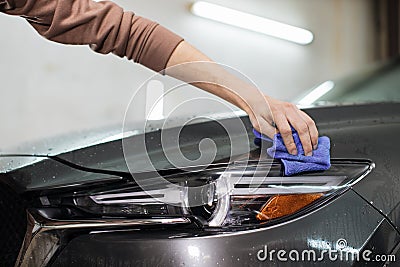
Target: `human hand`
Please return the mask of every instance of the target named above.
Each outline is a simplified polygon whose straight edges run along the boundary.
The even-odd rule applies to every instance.
[[[248,114],[254,128],[261,133],[271,138],[278,132],[282,135],[283,140],[287,149],[290,154],[297,155],[297,150],[292,136],[291,125],[298,133],[306,156],[312,156],[312,150],[317,148],[318,138],[318,132],[315,123],[307,114],[300,110],[293,104],[277,100],[265,95],[255,86],[226,71],[224,67],[213,62],[206,56],[186,42],[182,42],[175,50],[168,62],[166,74],[176,78],[190,83],[204,90],[222,98],[242,109]]]
[[[310,157],[312,154],[312,150],[317,148],[318,144],[318,130],[312,118],[304,112],[297,108],[295,104],[274,99],[268,96],[264,96],[264,99],[253,99],[247,101],[247,108],[244,109],[249,115],[251,121],[254,128],[261,133],[271,138],[277,133],[280,133],[287,149],[290,154],[297,155],[298,152],[295,145],[292,134],[291,126],[298,132],[305,155]]]

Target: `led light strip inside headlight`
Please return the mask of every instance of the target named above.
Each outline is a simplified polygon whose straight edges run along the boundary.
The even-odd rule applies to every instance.
[[[170,186],[164,184],[160,188],[155,184],[151,190],[143,191],[138,185],[133,185],[101,192],[78,196],[73,199],[76,206],[88,212],[105,216],[123,216],[135,218],[146,216],[177,216],[192,217],[201,221],[206,227],[255,226],[301,214],[307,208],[315,207],[332,196],[342,193],[372,170],[373,165],[370,161],[333,160],[330,170],[317,173],[311,173],[290,177],[281,176],[281,165],[273,161],[236,163],[200,171],[187,172],[163,177],[171,182]],[[182,187],[172,186],[174,184],[182,185]],[[201,205],[198,204],[201,199]]]

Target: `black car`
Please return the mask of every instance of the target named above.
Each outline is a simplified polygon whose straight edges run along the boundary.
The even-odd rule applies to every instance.
[[[2,154],[0,158],[0,266],[278,266],[372,266],[397,265],[400,243],[400,65],[398,60],[339,83],[329,84],[331,88],[308,102],[312,107],[304,109],[316,121],[321,135],[329,136],[331,140],[331,168],[326,171],[303,173],[288,177],[284,176],[282,163],[267,156],[265,148],[254,145],[252,128],[248,117],[220,117],[215,120],[160,130],[156,129],[120,135],[106,131],[82,134],[45,142]],[[194,160],[200,157],[199,144],[204,138],[212,138],[217,149],[212,164],[172,164],[171,160],[181,152],[186,158]],[[161,145],[161,137],[175,136],[179,128],[179,151],[171,149],[168,153]],[[244,125],[245,132],[232,127],[229,135],[222,125],[238,125]],[[126,153],[124,144],[128,144],[131,153]],[[232,154],[233,141],[236,149]]]

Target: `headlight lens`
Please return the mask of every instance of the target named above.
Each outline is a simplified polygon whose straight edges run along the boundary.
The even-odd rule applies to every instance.
[[[213,166],[205,170],[166,175],[163,177],[173,184],[182,186],[177,187],[154,183],[152,187],[148,188],[144,191],[137,184],[129,184],[100,191],[82,192],[77,192],[71,196],[63,196],[64,200],[58,200],[57,203],[73,203],[74,207],[93,216],[106,217],[121,217],[130,218],[182,216],[192,218],[202,223],[204,227],[249,227],[265,225],[286,220],[305,213],[311,209],[316,208],[333,197],[343,192],[372,170],[373,165],[370,161],[338,160],[332,160],[332,167],[328,171],[304,174],[299,176],[283,177],[281,173],[281,165],[275,161],[255,162],[239,162],[223,166]],[[201,205],[193,204],[201,202]]]
[[[305,207],[309,205],[325,195],[322,193],[312,193],[310,194],[301,194],[277,195],[270,198],[263,206],[260,211],[257,215],[256,218],[261,221],[266,221],[290,215]]]

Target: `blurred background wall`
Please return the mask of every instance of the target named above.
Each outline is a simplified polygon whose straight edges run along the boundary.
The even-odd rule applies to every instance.
[[[216,61],[237,69],[249,77],[266,93],[284,100],[293,100],[304,91],[327,80],[339,78],[356,71],[366,65],[392,55],[396,49],[387,44],[394,42],[387,39],[389,29],[386,20],[391,9],[390,0],[240,0],[208,0],[211,2],[283,22],[311,30],[316,38],[310,45],[303,46],[200,18],[190,14],[188,7],[192,1],[186,0],[115,0],[127,10],[132,10],[138,15],[153,19],[177,33]],[[94,53],[86,46],[67,46],[49,42],[38,35],[23,19],[0,14],[0,75],[1,79],[0,102],[0,151],[19,143],[77,130],[112,124],[121,125],[126,109],[133,92],[153,73],[143,67],[112,55],[105,56]],[[199,105],[186,111],[200,114],[208,111],[209,107]],[[186,97],[190,98],[200,94],[196,89],[186,91]],[[168,99],[167,107],[172,107],[183,99]],[[146,94],[142,95],[144,106]],[[138,111],[145,107],[138,105]]]

